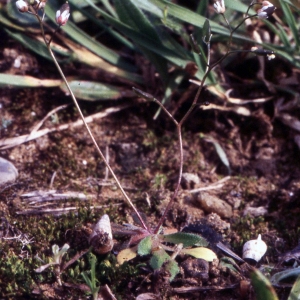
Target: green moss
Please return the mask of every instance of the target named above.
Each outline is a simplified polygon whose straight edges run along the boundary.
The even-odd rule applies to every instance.
[[[254,218],[249,216],[245,216],[235,220],[231,225],[231,230],[237,234],[238,238],[238,239],[234,240],[232,246],[235,248],[241,248],[245,242],[252,239],[256,239],[258,235],[268,231],[268,224],[262,216]]]

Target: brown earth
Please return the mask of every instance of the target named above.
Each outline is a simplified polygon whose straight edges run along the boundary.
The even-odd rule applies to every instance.
[[[280,262],[279,256],[298,246],[300,225],[299,220],[300,173],[299,146],[296,142],[298,132],[286,124],[286,115],[299,117],[299,100],[293,99],[285,92],[272,94],[261,81],[256,80],[256,73],[246,72],[256,66],[258,71],[260,67],[255,57],[243,63],[242,67],[236,64],[220,72],[228,78],[224,85],[234,89],[230,96],[241,100],[258,98],[269,99],[261,103],[249,103],[242,106],[248,109],[252,115],[247,116],[231,111],[196,109],[185,124],[183,135],[184,159],[184,172],[194,174],[196,182],[187,180],[183,185],[175,204],[164,223],[165,227],[181,230],[187,225],[200,223],[207,226],[208,238],[214,235],[225,243],[241,256],[243,242],[261,235],[270,249],[258,266],[265,265],[274,266]],[[20,172],[16,182],[2,187],[0,191],[1,219],[1,241],[0,296],[12,299],[44,298],[59,299],[84,299],[83,289],[78,284],[85,283],[79,273],[89,269],[89,261],[85,256],[76,262],[73,271],[62,275],[65,286],[59,286],[52,271],[38,276],[33,271],[41,264],[37,256],[45,260],[51,255],[51,245],[69,243],[72,249],[67,259],[86,247],[86,239],[77,233],[96,222],[103,213],[108,213],[114,223],[132,222],[132,210],[125,204],[122,196],[110,179],[105,181],[105,167],[99,158],[84,128],[80,127],[49,133],[40,138],[6,150],[0,150],[0,155],[12,161]],[[108,153],[111,165],[139,211],[145,214],[151,227],[155,227],[175,186],[178,174],[179,163],[176,131],[170,120],[162,113],[156,121],[152,118],[158,107],[152,103],[124,98],[117,101],[79,102],[85,115],[91,115],[110,107],[127,106],[118,112],[96,120],[90,124],[93,133],[101,148]],[[254,298],[253,290],[247,286],[249,279],[247,272],[238,274],[210,263],[206,279],[193,281],[193,273],[184,273],[183,269],[173,282],[169,283],[167,273],[151,270],[147,258],[139,257],[122,267],[116,265],[115,252],[107,257],[98,256],[99,285],[107,284],[119,299],[134,299],[137,295],[147,292],[160,294],[159,299],[239,299]],[[57,89],[19,89],[3,88],[0,92],[1,114],[1,140],[26,134],[53,109],[63,104],[69,104],[66,108],[54,114],[45,121],[42,128],[54,128],[61,124],[74,122],[79,118],[70,98]],[[35,57],[15,42],[8,39],[1,47],[0,68],[1,73],[27,74],[43,78],[57,78],[57,73],[51,63]],[[220,218],[216,213],[203,210],[189,190],[196,188],[207,188],[230,174],[222,187],[206,191],[209,195],[225,201],[232,210],[232,215]],[[37,190],[44,191],[55,190],[61,192],[82,192],[91,197],[86,201],[75,200],[52,201],[31,205],[21,195]],[[169,108],[179,119],[188,106],[196,90],[186,81],[181,90],[190,93],[185,102],[180,104],[181,94],[175,94]],[[281,84],[284,75],[297,81],[297,75],[278,58],[271,62],[265,61],[268,72],[280,73],[276,83]],[[222,147],[230,163],[231,173],[223,164],[214,146],[207,138],[213,139]],[[65,208],[80,208],[66,215],[55,216],[44,209]],[[82,70],[89,80],[89,70],[83,70],[83,66],[68,65],[64,67],[69,75]],[[34,241],[23,248],[19,241],[11,238],[21,233],[26,235]],[[14,50],[23,57],[21,68],[17,70],[12,67]],[[206,91],[204,99],[225,108],[224,102]],[[199,291],[179,292],[179,288],[200,287],[204,288]],[[223,254],[212,239],[211,246],[220,258]],[[290,288],[277,288],[283,300]],[[189,265],[181,255],[178,260],[180,266]],[[18,266],[27,270],[20,274],[11,265]],[[279,70],[283,66],[290,70],[289,74],[282,74]],[[115,78],[112,83],[131,88]],[[153,92],[160,86],[152,86],[149,92]],[[289,86],[298,92],[299,86]],[[10,264],[4,265],[5,257]],[[247,288],[240,287],[246,282]]]

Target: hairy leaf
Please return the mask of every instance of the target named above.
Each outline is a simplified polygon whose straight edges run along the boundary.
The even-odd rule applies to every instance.
[[[207,246],[208,244],[208,242],[204,238],[199,235],[190,233],[181,232],[177,232],[177,233],[166,235],[163,236],[163,240],[170,243],[177,244],[182,243],[183,245],[183,247],[188,247],[196,245],[199,246]]]
[[[275,291],[270,282],[259,270],[256,269],[255,268],[251,274],[251,280],[254,290],[256,294],[256,299],[259,300],[278,300],[278,298]]]
[[[145,255],[147,255],[151,253],[152,245],[152,238],[153,237],[149,236],[140,241],[140,243],[138,245],[138,254],[142,256]]]

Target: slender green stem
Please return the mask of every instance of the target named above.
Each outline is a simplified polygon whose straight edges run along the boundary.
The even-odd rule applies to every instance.
[[[221,14],[225,21],[231,33],[232,29],[231,26],[228,20],[223,13]]]

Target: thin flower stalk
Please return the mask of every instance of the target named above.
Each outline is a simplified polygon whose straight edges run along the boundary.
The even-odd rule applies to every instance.
[[[202,103],[198,103],[198,99],[199,99],[204,86],[206,80],[210,72],[226,58],[230,55],[240,51],[230,51],[234,32],[248,19],[259,16],[258,14],[249,16],[247,16],[250,8],[257,3],[251,3],[248,8],[246,13],[246,17],[232,30],[229,23],[224,14],[225,10],[225,5],[223,0],[220,0],[221,2],[218,1],[216,6],[214,6],[217,13],[221,14],[226,21],[227,24],[230,31],[229,41],[227,44],[227,49],[225,54],[218,60],[214,63],[210,65],[210,42],[207,42],[208,53],[207,66],[199,87],[192,103],[188,110],[179,122],[175,120],[173,116],[169,114],[166,108],[159,101],[155,99],[155,101],[170,117],[177,126],[180,164],[178,173],[178,179],[176,187],[174,192],[165,210],[163,215],[158,224],[154,232],[158,233],[162,225],[178,194],[182,177],[183,167],[183,156],[182,133],[182,127],[184,123],[190,115],[196,106],[200,106],[204,104],[204,100]],[[271,13],[270,5],[268,1],[264,1],[262,4],[266,11],[267,7],[269,10],[268,12],[272,14],[276,8],[272,8],[272,12]],[[264,55],[268,57],[269,60],[275,57],[274,53],[269,53],[265,52]],[[255,51],[247,50],[247,52],[251,52],[255,53]]]
[[[37,19],[40,25],[41,32],[46,46],[51,57],[60,75],[63,80],[74,103],[78,111],[80,117],[99,155],[103,161],[106,167],[109,171],[114,179],[117,185],[124,197],[126,201],[131,207],[139,219],[142,226],[145,230],[149,231],[149,230],[140,214],[123,188],[121,184],[116,175],[112,169],[105,156],[102,152],[95,139],[87,123],[86,122],[83,114],[76,98],[56,58],[51,48],[51,43],[53,37],[60,27],[65,25],[69,17],[69,9],[68,4],[63,5],[56,15],[56,21],[59,27],[54,31],[51,38],[47,40],[44,29],[43,20],[38,14],[38,9],[36,9],[32,6],[29,7],[30,11],[27,11],[34,15]],[[24,2],[18,5],[21,7],[20,5],[24,6]],[[20,0],[18,1],[24,1]]]

